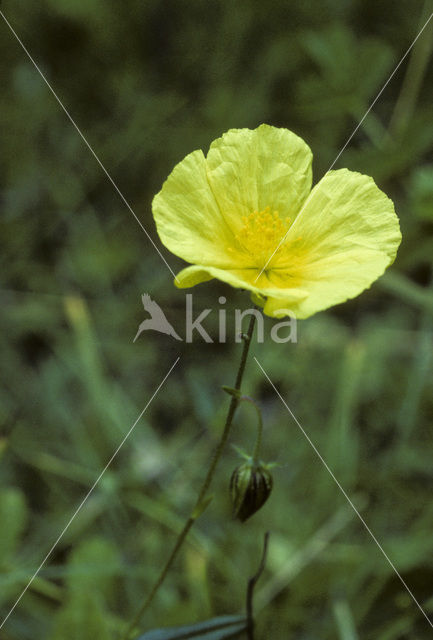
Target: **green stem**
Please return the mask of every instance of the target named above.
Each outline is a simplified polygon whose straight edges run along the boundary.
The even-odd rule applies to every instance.
[[[171,553],[153,587],[151,591],[139,609],[123,635],[121,640],[129,640],[132,633],[139,623],[143,615],[150,605],[159,589],[163,583],[186,538],[189,531],[203,510],[202,506],[209,488],[211,484],[215,470],[220,459],[228,439],[235,411],[239,401],[238,397],[232,396],[229,407],[222,435],[214,454],[206,476],[193,509],[177,539]],[[239,368],[237,374],[234,388],[238,391],[240,391],[250,344],[254,329],[256,317],[255,312],[251,316],[247,332],[243,337],[244,343]]]
[[[269,532],[266,532],[264,538],[264,542],[262,555],[259,567],[255,575],[250,578],[248,583],[246,604],[247,616],[247,634],[248,640],[254,640],[254,629],[253,606],[253,597],[255,585],[262,574],[264,570],[265,566],[268,547],[269,536]]]
[[[252,458],[253,458],[253,463],[257,464],[259,460],[259,456],[261,445],[262,440],[263,424],[262,416],[260,408],[255,401],[251,397],[247,396],[241,396],[238,400],[250,403],[255,409],[257,414],[258,419],[258,423],[257,436],[254,450]]]

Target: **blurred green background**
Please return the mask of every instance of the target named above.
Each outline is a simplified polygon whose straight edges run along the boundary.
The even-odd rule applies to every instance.
[[[7,27],[0,18],[1,238],[0,332],[2,381],[0,392],[0,607],[2,620],[179,354],[180,362],[0,632],[2,640],[102,640],[114,638],[150,588],[194,500],[229,404],[220,387],[232,383],[240,348],[231,336],[226,345],[186,344],[152,332],[131,343],[144,314],[139,296],[146,291],[157,300],[179,332],[183,332],[185,293],[174,288],[171,275]],[[304,138],[313,150],[315,181],[323,175],[432,10],[432,2],[353,0],[270,1],[134,0],[16,0],[1,7],[174,270],[183,265],[160,245],[151,216],[150,201],[175,163],[232,127],[254,127],[263,122],[290,128]],[[432,393],[433,117],[432,27],[425,30],[336,165],[367,173],[394,199],[404,238],[395,264],[381,280],[357,299],[300,323],[297,345],[254,344],[252,348],[428,614],[433,615]],[[258,564],[264,530],[271,532],[268,562],[255,594],[259,639],[416,640],[433,637],[428,624],[251,358],[243,389],[261,403],[265,417],[264,458],[282,463],[274,472],[275,489],[267,505],[244,526],[231,520],[227,483],[238,458],[229,447],[214,482],[215,499],[193,531],[142,627],[180,624],[243,609],[247,580]],[[229,327],[235,308],[249,305],[248,295],[211,282],[193,290],[195,310],[214,306],[219,295],[226,295]],[[231,442],[249,448],[254,440],[255,416],[248,407],[239,409]],[[216,336],[216,314],[205,323]]]

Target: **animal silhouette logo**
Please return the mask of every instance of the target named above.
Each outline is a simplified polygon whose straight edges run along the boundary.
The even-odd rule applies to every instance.
[[[164,313],[157,303],[147,294],[142,294],[142,300],[143,306],[145,311],[151,315],[150,319],[146,319],[140,324],[136,335],[133,341],[134,343],[143,331],[150,330],[157,331],[171,336],[177,340],[183,341],[182,339],[177,333],[166,317]]]

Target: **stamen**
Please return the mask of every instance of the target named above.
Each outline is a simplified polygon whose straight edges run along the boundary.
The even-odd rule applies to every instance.
[[[245,250],[253,257],[258,267],[263,266],[275,250],[281,240],[285,235],[291,224],[291,220],[288,216],[284,219],[281,218],[278,211],[272,211],[268,205],[265,209],[259,212],[255,211],[246,216],[242,217],[243,226],[235,237],[240,246]],[[278,255],[282,247],[279,247],[275,255]]]

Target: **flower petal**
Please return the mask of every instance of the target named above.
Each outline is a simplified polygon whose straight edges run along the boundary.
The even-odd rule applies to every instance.
[[[354,297],[370,286],[394,260],[401,238],[398,219],[392,202],[375,184],[372,178],[345,169],[331,171],[315,186],[298,216],[290,229],[274,275],[287,283],[290,277],[297,287],[307,290],[309,295],[297,305],[296,314],[298,318],[305,318],[316,312]]]
[[[260,211],[268,207],[284,216],[289,216],[293,219],[307,197],[311,188],[312,174],[311,168],[312,156],[311,150],[303,140],[291,131],[262,124],[256,130],[244,129],[232,129],[211,144],[207,159],[208,177],[213,193],[227,222],[236,234],[242,224],[242,217],[256,211]]]
[[[256,270],[248,269],[238,269],[232,270],[221,269],[200,265],[195,265],[186,268],[179,272],[176,277],[175,283],[178,288],[188,288],[215,278],[225,282],[236,288],[246,289],[251,291],[254,302],[262,306],[265,304],[264,312],[271,316],[280,317],[288,313],[275,313],[284,309],[292,310],[304,299],[308,296],[308,292],[302,290],[298,288],[276,289],[266,277],[262,277],[262,283],[259,287],[254,284],[254,280],[256,275]],[[263,285],[264,280],[267,282],[267,286]]]
[[[234,244],[233,236],[225,223],[208,182],[206,171],[206,163],[202,150],[197,150],[185,157],[173,170],[165,182],[161,190],[153,199],[152,208],[158,233],[164,245],[173,253],[189,262],[203,264],[210,264],[222,267],[237,263],[236,253],[227,252],[227,247]]]

